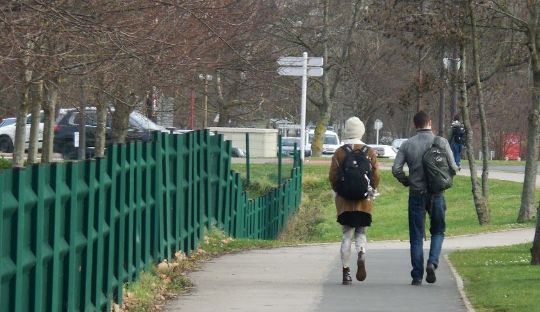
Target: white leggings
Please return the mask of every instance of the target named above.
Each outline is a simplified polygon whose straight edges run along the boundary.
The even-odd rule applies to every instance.
[[[342,229],[343,235],[341,246],[341,257],[343,268],[346,268],[350,266],[350,262],[352,239],[354,233],[356,252],[358,253],[363,250],[364,254],[366,250],[367,238],[366,234],[367,230],[367,227],[356,227],[356,228],[345,225],[342,225]]]

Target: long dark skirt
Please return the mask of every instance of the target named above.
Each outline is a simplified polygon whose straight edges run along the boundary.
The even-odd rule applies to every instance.
[[[357,211],[347,211],[340,214],[337,219],[337,222],[341,224],[342,225],[346,225],[352,227],[370,226],[372,222],[372,218],[371,214],[365,212]]]

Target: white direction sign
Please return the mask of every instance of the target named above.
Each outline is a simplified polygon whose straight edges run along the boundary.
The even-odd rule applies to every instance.
[[[304,75],[304,71],[303,67],[279,67],[278,70],[278,74],[284,76],[302,76]],[[323,68],[321,67],[308,67],[307,70],[307,76],[316,77],[321,77],[323,74]]]
[[[309,76],[315,77],[319,77],[323,75],[323,57],[308,57],[308,53],[304,52],[302,57],[282,57],[278,59],[278,64],[283,67],[278,67],[278,74],[285,76],[298,76],[302,77],[301,113],[300,124],[301,128],[300,133],[301,142],[305,142],[306,135],[305,130],[307,91],[307,80]],[[301,144],[301,149],[300,156],[303,162],[304,154],[305,144]]]
[[[382,129],[383,125],[383,122],[381,120],[377,119],[374,122],[374,128],[375,130],[379,130]]]
[[[277,61],[278,65],[283,66],[297,66],[302,67],[303,65],[303,57],[280,57]],[[310,66],[315,67],[319,67],[323,66],[323,58],[321,57],[308,57],[307,62],[307,66],[310,67]]]

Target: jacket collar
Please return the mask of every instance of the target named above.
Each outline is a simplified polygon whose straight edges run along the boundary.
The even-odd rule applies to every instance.
[[[424,128],[426,129],[419,129],[418,128],[417,133],[429,132],[432,132],[432,129]]]

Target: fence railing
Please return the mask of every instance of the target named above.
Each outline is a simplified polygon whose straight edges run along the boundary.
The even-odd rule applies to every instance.
[[[121,303],[123,284],[132,280],[151,264],[166,258],[171,259],[177,250],[189,253],[197,247],[206,227],[216,226],[235,237],[267,239],[275,238],[286,223],[289,216],[299,205],[301,193],[302,165],[296,160],[290,178],[269,193],[257,199],[248,199],[238,174],[231,171],[231,144],[218,135],[212,135],[204,130],[180,135],[156,134],[152,143],[136,143],[110,146],[105,158],[86,161],[37,165],[25,168],[0,171],[0,306],[2,311],[109,311],[112,301]]]

